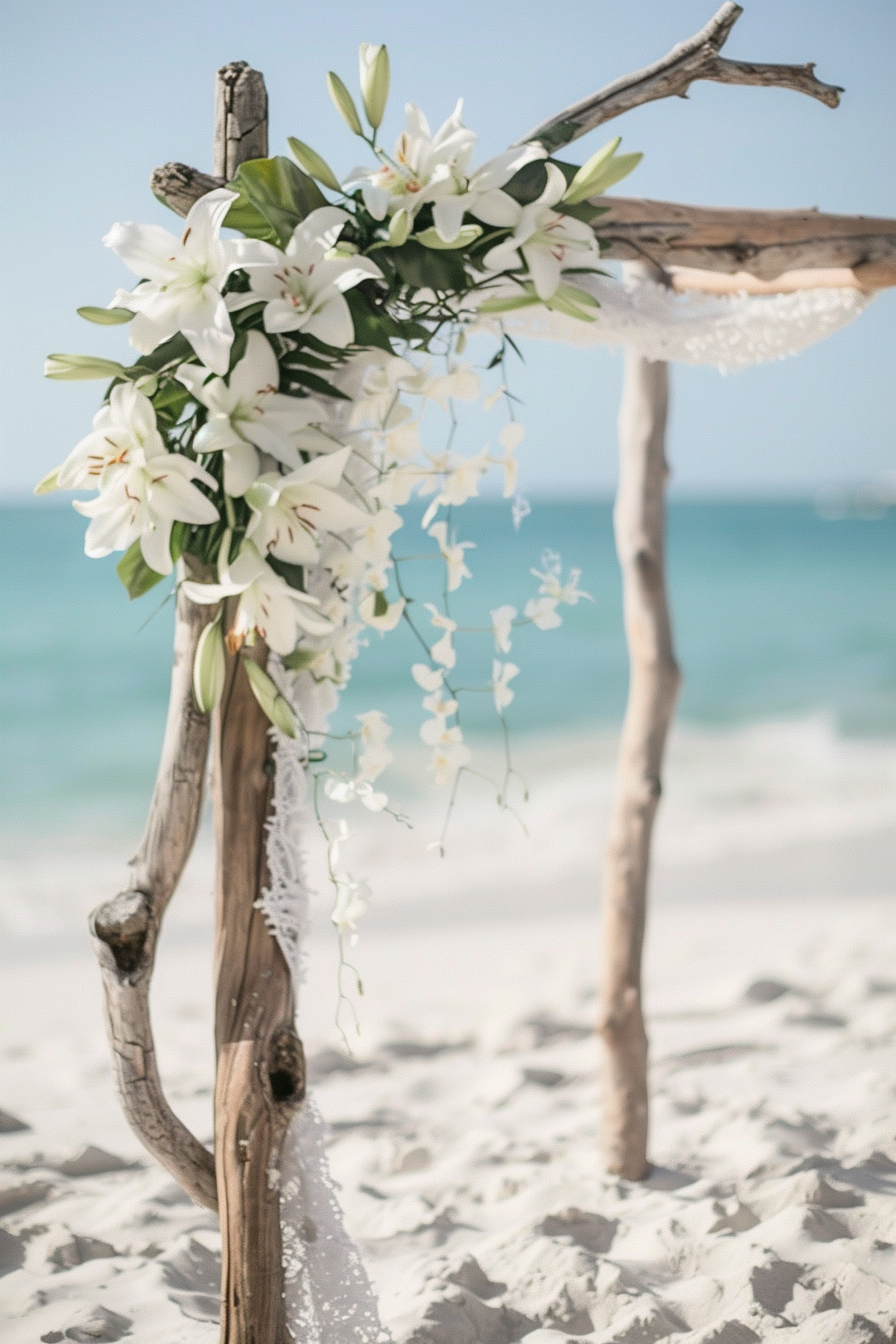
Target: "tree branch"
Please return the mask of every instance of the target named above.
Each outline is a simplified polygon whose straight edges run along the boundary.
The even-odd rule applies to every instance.
[[[763,280],[773,280],[786,271],[810,268],[851,268],[862,287],[881,287],[894,281],[886,277],[896,269],[896,219],[825,214],[813,209],[776,211],[691,206],[636,198],[595,197],[608,210],[593,225],[601,244],[602,257],[624,260],[646,260],[665,269],[672,265],[727,273],[746,272]]]
[[[727,1],[697,34],[675,46],[665,57],[642,70],[623,76],[596,93],[549,118],[516,143],[539,142],[550,154],[603,123],[647,102],[672,96],[685,97],[692,82],[704,80],[733,84],[772,86],[788,88],[815,98],[833,108],[838,107],[841,88],[820,82],[815,76],[813,63],[800,66],[749,63],[722,58],[719,53],[743,9],[731,0]]]
[[[104,981],[107,1028],[111,1045],[115,1077],[125,1115],[141,1141],[198,1203],[214,1210],[218,1208],[214,1158],[173,1113],[164,1096],[158,1072],[149,1009],[149,992],[160,923],[192,849],[200,820],[211,719],[196,708],[192,688],[193,657],[200,634],[218,609],[196,606],[178,594],[170,701],[161,757],[145,832],[131,865],[132,877],[129,889],[97,908],[91,917],[91,930]]]

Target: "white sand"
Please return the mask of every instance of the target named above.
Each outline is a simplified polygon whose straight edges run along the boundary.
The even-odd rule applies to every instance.
[[[896,833],[885,829],[896,785],[892,750],[837,742],[817,724],[787,730],[678,739],[659,850],[647,969],[652,1055],[654,1175],[637,1186],[600,1175],[595,1014],[598,853],[610,779],[608,743],[542,748],[532,756],[531,842],[473,798],[459,810],[448,861],[425,854],[434,818],[403,839],[365,831],[356,840],[357,871],[371,877],[378,897],[355,955],[366,988],[354,1061],[346,1057],[334,1028],[334,956],[322,897],[300,1016],[318,1100],[333,1129],[330,1153],[352,1232],[360,1242],[394,1338],[419,1344],[562,1344],[573,1337],[608,1344],[744,1344],[778,1337],[796,1344],[875,1344],[896,1338],[896,919]],[[0,1105],[30,1127],[0,1136],[0,1298],[7,1342],[135,1338],[146,1344],[204,1344],[216,1340],[216,1220],[187,1201],[130,1134],[114,1098],[103,1035],[98,978],[79,918],[116,886],[106,855],[22,852],[9,861],[7,960],[2,973]],[[171,913],[156,972],[155,1016],[162,1063],[172,1104],[201,1137],[211,1133],[210,963],[206,847]]]

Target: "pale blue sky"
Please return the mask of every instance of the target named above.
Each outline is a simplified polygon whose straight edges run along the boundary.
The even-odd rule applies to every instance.
[[[99,241],[115,219],[177,223],[148,193],[149,170],[171,158],[210,168],[214,70],[227,61],[243,58],[264,71],[271,97],[271,152],[284,152],[288,133],[314,144],[341,171],[355,166],[359,152],[326,97],[324,72],[333,67],[354,87],[358,41],[387,41],[392,56],[394,93],[385,131],[399,130],[405,100],[418,101],[437,124],[464,95],[467,123],[479,132],[482,156],[498,151],[545,116],[658,56],[710,18],[715,0],[566,0],[558,5],[479,0],[432,6],[400,0],[388,4],[156,0],[152,5],[50,2],[6,7],[4,21],[3,347],[4,446],[0,492],[21,493],[62,457],[88,429],[100,385],[43,382],[42,356],[52,350],[121,354],[122,330],[91,327],[73,313],[80,304],[105,304],[130,275]],[[819,76],[848,90],[838,112],[786,91],[695,85],[689,100],[668,100],[634,111],[573,146],[581,159],[616,131],[646,160],[620,191],[692,203],[776,207],[815,205],[829,211],[896,216],[896,170],[891,129],[896,10],[891,0],[748,0],[725,54],[746,59],[817,62]],[[723,378],[712,370],[675,368],[671,452],[675,488],[688,492],[789,493],[878,479],[896,466],[894,397],[896,298],[891,290],[856,324],[794,360]],[[527,493],[566,494],[613,488],[620,356],[531,344],[515,380],[529,434],[521,459]]]

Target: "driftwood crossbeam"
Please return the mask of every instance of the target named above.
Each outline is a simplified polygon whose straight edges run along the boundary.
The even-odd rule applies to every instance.
[[[171,693],[162,754],[145,833],[131,867],[128,889],[93,912],[91,926],[102,970],[115,1074],[127,1118],[145,1145],[197,1202],[220,1213],[222,1228],[222,1340],[227,1344],[288,1344],[276,1172],[283,1137],[304,1096],[304,1063],[288,968],[257,904],[268,880],[265,847],[275,765],[267,720],[229,654],[224,695],[212,717],[196,709],[190,673],[199,636],[219,610],[194,605],[178,594]],[[604,883],[604,944],[600,1028],[604,1046],[604,1146],[607,1168],[633,1180],[648,1170],[647,1042],[641,999],[641,964],[652,825],[660,798],[663,752],[680,679],[675,659],[664,574],[665,450],[668,368],[628,352],[620,421],[621,474],[614,520],[623,579],[631,677]],[[788,273],[837,268],[865,288],[896,282],[896,221],[804,211],[723,210],[621,198],[601,200],[610,207],[597,226],[605,256],[635,263],[642,273],[661,279],[677,274],[747,275],[768,282]],[[157,1069],[149,1010],[149,990],[161,920],[186,864],[198,829],[209,751],[211,755],[217,858],[215,1153],[188,1132],[166,1102]],[[625,77],[545,122],[526,137],[554,150],[635,106],[684,93],[695,79],[788,88],[837,107],[840,90],[816,80],[812,67],[731,62],[718,54],[742,9],[727,2],[704,29],[649,68]],[[152,190],[181,216],[202,196],[232,179],[242,161],[267,156],[267,98],[262,75],[238,61],[218,71],[213,174],[172,162],[152,173]],[[268,650],[259,640],[251,655],[264,665]]]

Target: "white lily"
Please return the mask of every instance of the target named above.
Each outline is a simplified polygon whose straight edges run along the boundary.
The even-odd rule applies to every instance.
[[[313,211],[297,226],[284,252],[267,243],[258,243],[259,255],[244,266],[250,280],[250,292],[227,295],[228,307],[232,312],[261,300],[265,301],[263,320],[265,330],[272,333],[302,331],[334,347],[343,348],[354,340],[354,325],[344,293],[366,279],[381,278],[382,272],[373,262],[361,255],[341,256],[333,254],[334,245],[350,215],[337,207],[327,206]]]
[[[449,670],[453,668],[456,662],[456,653],[453,647],[452,640],[453,635],[457,628],[457,623],[450,618],[444,615],[431,603],[425,603],[426,609],[431,613],[431,624],[438,629],[445,630],[444,635],[430,648],[430,655],[433,661],[441,664]]]
[[[345,447],[332,454],[318,457],[285,476],[275,472],[262,475],[246,492],[246,499],[254,511],[246,535],[262,554],[272,554],[278,559],[293,565],[311,565],[318,561],[323,535],[364,527],[369,515],[335,492],[352,451],[351,447]]]
[[[513,622],[517,616],[517,609],[511,605],[504,605],[490,612],[495,643],[496,651],[507,655],[511,650],[511,631]]]
[[[506,197],[513,209],[508,209],[513,229],[512,234],[487,253],[482,263],[488,271],[504,272],[522,269],[524,263],[528,268],[538,298],[543,301],[551,298],[560,286],[562,273],[571,268],[594,269],[599,257],[599,249],[591,228],[583,222],[557,212],[550,208],[559,203],[566,189],[566,179],[555,164],[546,165],[547,185],[538,200],[524,207]]]
[[[116,222],[102,241],[142,280],[132,292],[119,290],[111,306],[132,310],[136,315],[129,329],[129,341],[141,354],[148,354],[176,333],[181,331],[202,361],[219,376],[227,370],[234,331],[221,290],[227,278],[235,270],[259,257],[266,245],[252,240],[220,240],[220,228],[236,194],[223,188],[207,193],[191,208],[179,239],[160,226]]]
[[[380,168],[357,168],[343,184],[350,191],[360,186],[367,210],[378,221],[404,210],[412,220],[425,203],[432,203],[435,228],[443,243],[456,242],[466,213],[470,213],[490,224],[507,227],[514,222],[505,203],[510,199],[500,190],[525,164],[545,157],[546,151],[540,145],[527,145],[506,151],[470,173],[468,166],[477,135],[461,123],[463,103],[461,99],[453,112],[434,135],[424,114],[415,104],[406,105],[406,129],[398,138],[391,158],[383,153]]]
[[[391,157],[384,156],[379,168],[361,167],[353,171],[343,185],[350,192],[360,187],[366,208],[379,221],[404,209],[412,219],[424,204],[457,193],[459,182],[466,182],[465,172],[477,134],[462,126],[461,117],[463,103],[461,99],[451,115],[433,136],[424,113],[414,104],[406,104],[406,127],[397,140]]]
[[[439,547],[440,553],[445,562],[447,570],[447,591],[454,591],[459,588],[464,578],[472,578],[472,574],[467,567],[464,556],[465,550],[475,548],[475,543],[467,542],[449,544],[447,537],[448,527],[447,522],[442,521],[432,524],[427,534],[435,539]]]
[[[284,395],[277,391],[280,374],[276,356],[270,344],[260,332],[248,332],[245,354],[232,370],[228,379],[214,377],[208,368],[191,364],[182,365],[177,371],[177,379],[186,386],[195,400],[207,408],[208,416],[193,443],[200,453],[222,451],[224,458],[224,490],[233,497],[242,496],[257,478],[259,469],[258,448],[263,450],[287,466],[296,468],[302,462],[294,439],[311,423],[325,420],[328,412],[315,400]]]
[[[157,573],[167,575],[174,569],[169,543],[174,520],[201,525],[217,521],[218,509],[192,482],[197,479],[217,490],[217,481],[197,463],[180,454],[167,451],[155,430],[155,415],[150,402],[131,385],[121,388],[112,415],[115,419],[119,446],[129,436],[128,445],[119,452],[114,475],[106,467],[102,491],[95,500],[72,502],[78,512],[91,519],[85,538],[85,554],[99,558],[117,550],[126,550],[138,539],[145,563]]]
[[[250,635],[258,634],[273,651],[284,656],[292,652],[303,634],[322,635],[332,631],[332,624],[314,611],[320,605],[317,598],[293,588],[269,567],[253,543],[245,541],[236,560],[230,563],[227,558],[231,537],[228,531],[223,538],[219,560],[219,583],[185,582],[182,586],[187,597],[195,603],[210,605],[232,596],[239,596],[237,611],[225,639],[231,652],[235,653]]]
[[[510,662],[503,663],[497,659],[493,660],[492,684],[495,706],[499,715],[514,700],[515,692],[509,688],[509,683],[520,671],[519,667]]]
[[[58,470],[56,476],[56,487],[62,489],[104,488],[133,461],[135,453],[142,452],[145,457],[154,457],[166,451],[163,439],[158,431],[155,412],[151,402],[131,383],[119,383],[112,391],[109,402],[96,413],[93,420],[93,431],[79,442]]]

